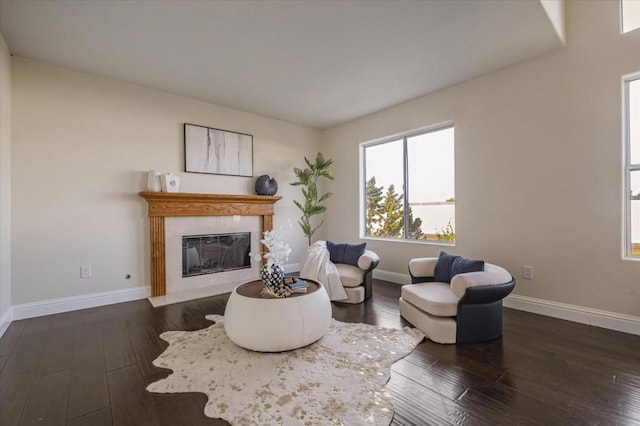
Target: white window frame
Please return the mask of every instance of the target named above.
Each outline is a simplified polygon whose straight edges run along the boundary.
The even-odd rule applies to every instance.
[[[640,255],[636,255],[632,254],[631,219],[631,173],[634,171],[640,171],[640,163],[637,164],[631,163],[631,144],[630,101],[630,92],[629,87],[632,81],[640,81],[640,73],[623,77],[623,123],[624,165],[623,205],[624,217],[624,227],[623,231],[624,237],[623,258],[636,260],[640,260]]]
[[[408,218],[408,200],[407,196],[409,187],[408,176],[407,139],[424,134],[444,130],[450,128],[455,128],[454,121],[448,121],[414,130],[360,143],[359,149],[360,167],[359,196],[360,201],[359,224],[359,235],[361,239],[420,244],[455,247],[458,239],[458,235],[456,231],[456,240],[452,242],[429,240],[419,240],[407,238]],[[403,139],[403,199],[405,216],[404,223],[403,237],[383,237],[366,235],[366,210],[367,206],[366,193],[366,148],[399,140]],[[454,214],[454,221],[456,224],[457,209]],[[455,135],[454,137],[454,152],[455,150]],[[455,153],[454,155],[454,169],[455,167]],[[456,196],[454,188],[454,198]]]
[[[629,0],[619,0],[620,24],[620,33],[623,34],[639,30],[640,26],[636,26],[629,28],[625,28],[625,15],[637,11],[637,9],[625,10],[625,4],[630,7],[631,3]]]

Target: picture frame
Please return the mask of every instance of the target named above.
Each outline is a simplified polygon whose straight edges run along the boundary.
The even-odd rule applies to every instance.
[[[185,172],[236,176],[253,177],[253,135],[225,130],[188,123],[184,123]]]

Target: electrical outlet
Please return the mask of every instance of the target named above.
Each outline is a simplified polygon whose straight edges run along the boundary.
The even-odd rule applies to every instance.
[[[524,265],[522,269],[522,273],[523,279],[526,279],[533,280],[533,266]]]
[[[90,278],[92,275],[92,270],[90,265],[84,265],[80,267],[80,277],[83,278]]]

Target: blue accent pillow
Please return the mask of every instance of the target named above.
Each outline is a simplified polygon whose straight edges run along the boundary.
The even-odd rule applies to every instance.
[[[366,243],[359,244],[335,243],[327,240],[326,245],[330,255],[330,262],[337,263],[349,264],[357,267],[358,260],[364,252],[366,248]]]
[[[456,275],[462,273],[484,271],[484,261],[467,259],[460,256],[449,254],[441,250],[437,261],[434,273],[434,281],[450,283],[452,278]]]
[[[451,269],[450,279],[452,279],[455,275],[463,273],[484,271],[484,260],[474,260],[468,259],[458,256],[453,262]]]
[[[451,276],[451,269],[454,261],[458,256],[449,254],[443,251],[442,250],[439,254],[434,273],[434,281],[439,282],[450,282]]]
[[[344,244],[338,244],[330,241],[326,241],[326,246],[329,252],[330,256],[330,261],[334,263],[341,263],[344,259]]]

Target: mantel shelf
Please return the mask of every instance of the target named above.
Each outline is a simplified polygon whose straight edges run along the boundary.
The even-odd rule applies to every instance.
[[[273,205],[283,197],[277,196],[245,195],[227,194],[185,193],[152,192],[143,191],[138,194],[147,201],[149,206],[149,216],[208,216],[249,215],[256,216],[273,215]]]
[[[188,216],[232,216],[236,215],[255,216],[261,216],[261,236],[264,231],[269,231],[273,229],[274,204],[283,197],[277,196],[222,194],[153,192],[143,191],[137,194],[147,201],[150,226],[151,287],[153,296],[166,295],[166,266],[165,217]]]

